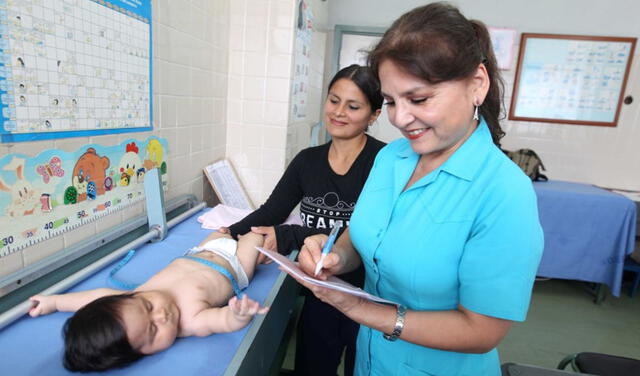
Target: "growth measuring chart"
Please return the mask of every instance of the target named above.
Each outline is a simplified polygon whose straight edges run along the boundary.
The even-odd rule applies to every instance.
[[[3,142],[29,141],[41,139],[136,131],[151,129],[151,0],[0,0],[0,90],[2,109],[0,133]]]

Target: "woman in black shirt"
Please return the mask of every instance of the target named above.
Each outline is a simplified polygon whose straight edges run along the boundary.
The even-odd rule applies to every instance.
[[[263,205],[240,221],[218,231],[230,233],[234,238],[251,231],[265,235],[264,247],[286,254],[301,248],[305,237],[320,233],[328,234],[337,221],[344,223],[341,231],[346,228],[357,199],[364,185],[377,153],[385,144],[366,134],[366,130],[379,116],[383,99],[380,92],[379,83],[369,68],[354,64],[339,71],[330,82],[324,108],[324,123],[332,141],[322,145],[302,150],[292,161],[270,196]],[[298,326],[295,368],[298,375],[321,375],[336,374],[342,353],[346,346],[345,375],[352,375],[355,356],[355,340],[359,326],[335,309],[309,294],[306,299]],[[299,203],[303,225],[281,225]],[[364,274],[362,269],[340,276],[345,280],[362,288]]]

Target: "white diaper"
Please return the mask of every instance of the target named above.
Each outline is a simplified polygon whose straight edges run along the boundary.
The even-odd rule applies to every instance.
[[[194,247],[188,250],[184,255],[192,255],[203,250],[210,251],[222,257],[229,262],[230,265],[237,277],[238,286],[242,289],[246,288],[248,286],[249,282],[247,275],[243,268],[237,255],[237,241],[229,238],[217,238],[206,243],[202,246],[198,247]]]

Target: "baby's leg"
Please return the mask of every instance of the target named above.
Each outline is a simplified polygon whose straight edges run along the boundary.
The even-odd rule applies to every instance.
[[[262,247],[264,240],[264,235],[258,234],[249,231],[248,233],[239,237],[238,243],[237,254],[241,264],[250,282],[252,279],[257,262],[259,251],[257,251],[255,247],[257,246]]]

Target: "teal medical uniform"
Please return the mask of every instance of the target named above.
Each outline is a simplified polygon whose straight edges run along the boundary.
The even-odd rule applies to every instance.
[[[482,120],[476,130],[445,163],[403,191],[419,159],[406,139],[397,140],[380,151],[351,218],[350,236],[363,261],[366,270],[365,289],[369,293],[406,305],[410,310],[425,311],[455,310],[460,305],[479,314],[515,321],[524,321],[528,309],[532,287],[543,248],[543,233],[538,219],[537,200],[530,179],[493,144],[490,131]],[[440,376],[479,375],[485,376],[500,375],[498,354],[496,348],[484,354],[471,354],[437,350],[399,340],[391,342],[384,339],[380,332],[361,325],[357,341],[356,375],[436,375]]]

